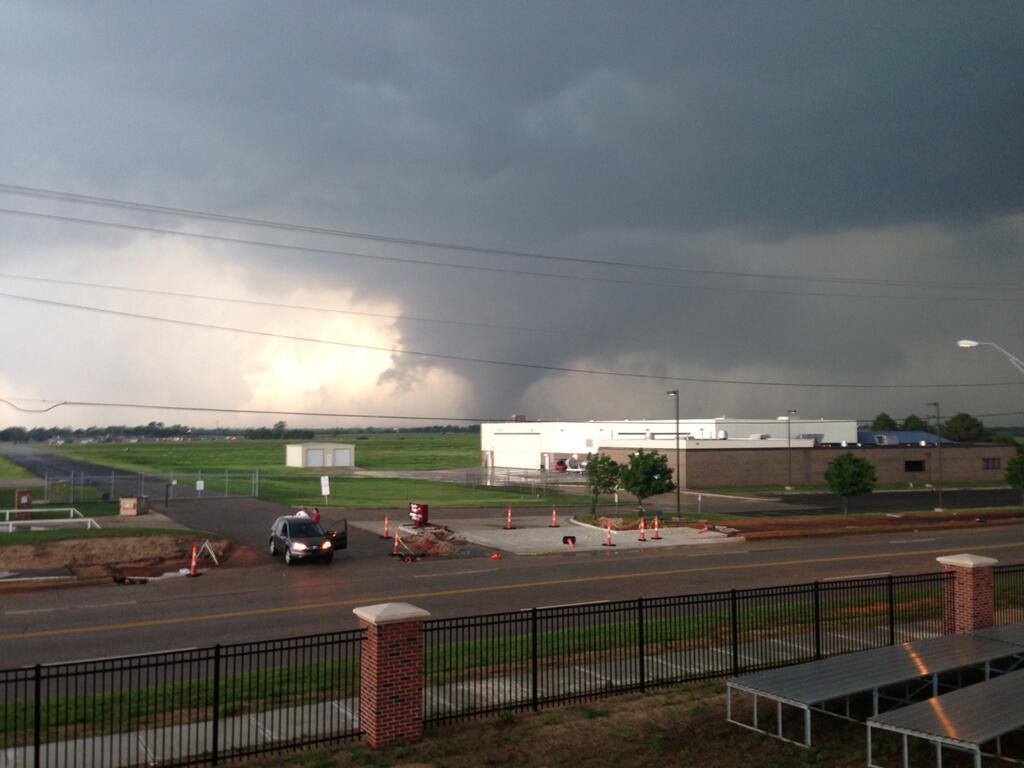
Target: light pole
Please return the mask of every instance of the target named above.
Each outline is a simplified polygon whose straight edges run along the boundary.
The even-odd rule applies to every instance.
[[[681,487],[683,482],[680,472],[680,430],[679,423],[680,419],[679,412],[679,390],[668,390],[666,394],[675,400],[675,447],[676,469],[675,483],[676,485],[676,509],[677,517],[681,515]]]
[[[941,419],[940,406],[939,402],[930,402],[925,405],[935,408],[936,427],[937,435],[937,452],[938,474],[938,506],[935,511],[943,511],[942,468],[942,452]]]
[[[990,346],[1003,353],[1014,367],[1024,374],[1024,361],[1009,352],[997,344],[990,342],[981,342],[969,339],[962,339],[957,342],[958,347],[964,349],[969,349],[976,348],[980,346]]]
[[[786,490],[793,490],[791,450],[791,427],[792,417],[797,414],[797,410],[791,409],[787,411],[787,483]]]

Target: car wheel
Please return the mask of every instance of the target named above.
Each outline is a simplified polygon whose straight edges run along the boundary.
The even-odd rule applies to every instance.
[[[278,554],[277,550],[276,545],[273,539],[270,539],[269,544],[269,552],[271,556],[275,556]]]
[[[284,561],[289,566],[293,564],[293,560],[290,548],[285,550]]]

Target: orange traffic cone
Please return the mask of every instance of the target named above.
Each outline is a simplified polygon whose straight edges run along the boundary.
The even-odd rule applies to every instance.
[[[510,530],[514,529],[512,521],[512,507],[509,505],[507,509],[506,523],[504,527],[505,530]]]
[[[638,541],[643,542],[647,541],[645,533],[645,519],[641,516],[639,523],[639,536]]]
[[[197,575],[198,546],[193,543],[191,555],[191,560],[189,572],[189,576],[194,577]]]
[[[652,539],[656,541],[661,540],[660,531],[660,524],[658,516],[655,516],[653,520],[653,527],[654,531]]]
[[[381,538],[386,539],[391,538],[389,528],[389,516],[385,514],[384,519],[384,530]]]
[[[610,520],[607,524],[605,541],[603,542],[602,546],[607,547],[615,547],[616,545],[612,540],[612,536],[611,525]]]
[[[549,524],[549,528],[556,528],[560,527],[558,523],[557,512],[557,507],[554,505],[552,506],[551,523]]]
[[[399,532],[397,527],[394,532],[393,542],[393,546],[391,554],[392,556],[396,556],[400,555],[400,545]]]

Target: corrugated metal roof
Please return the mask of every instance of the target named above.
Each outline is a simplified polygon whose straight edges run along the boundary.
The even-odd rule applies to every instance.
[[[1017,645],[972,635],[951,635],[833,657],[818,661],[753,674],[732,679],[729,683],[775,698],[809,706],[937,673],[958,669],[1022,653]]]
[[[924,701],[870,718],[868,724],[915,734],[945,738],[971,745],[978,746],[1024,726],[1024,670],[1019,670]]]

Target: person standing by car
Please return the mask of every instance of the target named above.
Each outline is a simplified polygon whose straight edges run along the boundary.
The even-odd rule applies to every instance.
[[[318,508],[313,508],[310,514],[311,519],[315,522],[319,523],[321,519],[321,515]]]

